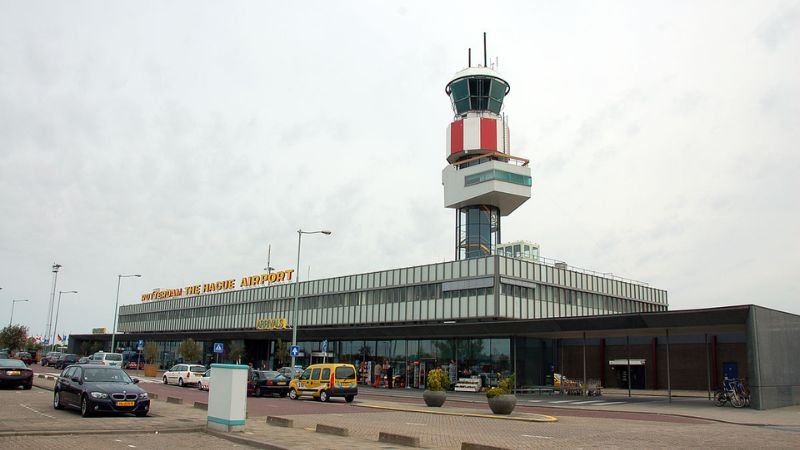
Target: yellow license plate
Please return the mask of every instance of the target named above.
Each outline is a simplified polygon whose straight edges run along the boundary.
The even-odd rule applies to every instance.
[[[7,371],[7,375],[20,375],[21,372],[16,370],[9,370],[11,371]]]
[[[288,383],[284,382],[278,382],[277,385],[285,385]]]
[[[127,407],[134,406],[136,402],[132,401],[119,401],[115,404],[118,406],[123,407]]]

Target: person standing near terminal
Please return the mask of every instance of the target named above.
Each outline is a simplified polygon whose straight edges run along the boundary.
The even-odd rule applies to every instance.
[[[377,388],[380,386],[380,382],[382,371],[381,364],[377,361],[375,362],[374,371],[374,387]]]

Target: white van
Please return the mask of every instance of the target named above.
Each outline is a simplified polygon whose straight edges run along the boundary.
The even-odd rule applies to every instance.
[[[90,363],[95,364],[101,364],[107,366],[118,367],[122,367],[123,359],[122,354],[118,353],[96,352],[90,359]]]

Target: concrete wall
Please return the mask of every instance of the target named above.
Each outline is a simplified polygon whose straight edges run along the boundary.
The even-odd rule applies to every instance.
[[[800,342],[800,316],[755,306],[751,306],[747,326],[748,339],[749,383],[751,394],[751,406],[757,409],[769,409],[800,404]]]

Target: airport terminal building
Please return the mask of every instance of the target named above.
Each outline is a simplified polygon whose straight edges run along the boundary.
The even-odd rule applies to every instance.
[[[455,115],[446,132],[445,166],[441,173],[445,207],[455,210],[454,261],[313,280],[299,280],[293,269],[263,273],[178,288],[163,289],[142,295],[141,303],[119,307],[116,349],[135,350],[141,341],[157,343],[159,350],[158,364],[165,368],[182,358],[176,351],[180,341],[191,337],[203,345],[202,361],[241,359],[269,369],[290,363],[285,344],[292,342],[292,326],[298,328],[298,364],[306,365],[328,359],[356,364],[361,382],[381,385],[384,375],[395,387],[424,389],[427,371],[441,367],[464,388],[494,385],[498,374],[515,374],[518,389],[547,385],[564,379],[630,389],[687,389],[712,391],[721,383],[723,376],[748,379],[754,407],[763,409],[800,403],[800,360],[790,356],[800,354],[800,316],[749,305],[686,311],[668,311],[668,292],[640,282],[577,268],[540,257],[537,245],[525,242],[503,243],[501,221],[530,198],[533,182],[528,160],[512,154],[507,116],[500,112],[511,85],[487,65],[485,54],[483,67],[471,63],[445,86]],[[70,350],[77,353],[110,348],[109,334],[70,335]]]

